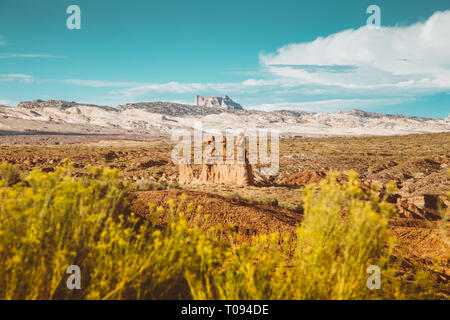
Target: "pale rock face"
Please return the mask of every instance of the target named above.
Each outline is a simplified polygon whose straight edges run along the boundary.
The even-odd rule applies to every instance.
[[[236,141],[238,157],[235,159],[233,164],[226,164],[226,139],[223,135],[221,143],[222,151],[220,155],[223,159],[222,163],[216,163],[216,156],[220,156],[215,148],[215,138],[212,136],[208,141],[205,152],[206,156],[204,160],[199,178],[195,178],[189,161],[182,162],[179,167],[179,183],[182,184],[196,183],[201,184],[218,184],[241,185],[251,185],[254,183],[251,165],[249,164],[248,157],[248,153],[245,149],[245,137],[241,135]],[[245,155],[239,158],[239,154]]]
[[[234,109],[239,110],[243,110],[242,106],[239,104],[235,102],[230,98],[228,96],[220,97],[211,96],[207,97],[204,97],[197,95],[195,99],[195,105],[198,106],[202,106],[216,108]]]
[[[179,183],[184,185],[192,183],[194,180],[194,176],[192,166],[189,161],[181,160],[181,162],[179,165],[179,177],[178,181]]]
[[[367,112],[359,110],[335,113],[318,113],[302,111],[286,110],[267,112],[255,110],[244,110],[227,97],[199,97],[195,100],[201,105],[190,105],[168,102],[152,102],[132,103],[115,107],[91,105],[72,102],[52,100],[46,101],[38,100],[20,103],[17,107],[0,107],[0,128],[4,130],[25,132],[30,130],[37,131],[72,132],[90,132],[126,134],[126,133],[170,136],[174,129],[192,129],[195,123],[202,122],[205,133],[211,129],[223,131],[229,129],[266,128],[279,130],[281,137],[311,137],[377,135],[391,135],[442,132],[450,132],[450,118],[433,119]]]

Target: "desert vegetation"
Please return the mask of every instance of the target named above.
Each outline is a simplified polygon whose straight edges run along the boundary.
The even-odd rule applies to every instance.
[[[50,173],[40,170],[22,171],[10,164],[0,165],[0,299],[296,299],[394,299],[445,298],[448,283],[436,281],[436,274],[415,264],[405,271],[402,256],[393,252],[396,244],[389,231],[389,222],[396,213],[394,205],[387,201],[396,186],[389,183],[382,192],[374,185],[363,189],[356,172],[348,172],[344,183],[338,174],[331,173],[317,184],[307,184],[300,192],[303,214],[296,213],[301,221],[292,228],[293,232],[269,232],[252,235],[242,241],[234,225],[215,223],[205,229],[204,222],[212,218],[213,214],[183,194],[162,204],[147,202],[145,212],[137,213],[132,210],[133,193],[139,192],[134,184],[124,180],[119,170],[88,166],[80,173],[70,161],[65,160]],[[68,290],[66,286],[66,270],[69,265],[79,265],[82,277],[80,290]],[[369,290],[366,285],[367,269],[371,264],[381,268],[381,290]],[[270,199],[264,204],[274,210],[274,202]]]

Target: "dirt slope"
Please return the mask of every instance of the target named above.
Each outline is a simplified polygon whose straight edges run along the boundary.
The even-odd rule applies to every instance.
[[[231,223],[243,238],[247,239],[253,235],[258,234],[266,234],[276,232],[284,233],[288,232],[293,234],[295,230],[295,225],[300,223],[301,217],[299,214],[284,208],[262,204],[251,204],[239,199],[231,199],[216,195],[184,190],[164,190],[160,191],[139,191],[131,194],[131,210],[140,215],[145,216],[149,213],[148,204],[150,202],[168,208],[167,201],[170,199],[178,199],[184,192],[188,197],[188,202],[193,202],[195,206],[202,205],[202,216],[195,221],[203,228],[207,228],[212,227],[220,223],[225,228]],[[209,215],[209,218],[205,219],[205,215]],[[190,222],[194,224],[193,217]],[[164,222],[165,218],[160,222]]]
[[[301,223],[301,214],[281,207],[257,203],[249,203],[240,199],[231,199],[217,195],[185,190],[163,190],[161,191],[143,191],[133,192],[130,197],[132,211],[142,216],[148,216],[148,202],[168,208],[167,201],[171,199],[178,199],[183,193],[188,196],[187,203],[192,202],[203,207],[201,215],[192,215],[189,220],[191,225],[199,225],[203,230],[219,224],[226,227],[230,224],[236,227],[241,241],[248,241],[252,235],[277,232],[284,233],[288,232],[292,234],[295,232],[295,226]],[[391,233],[396,239],[396,249],[394,255],[404,258],[404,267],[408,269],[418,263],[427,269],[433,265],[432,270],[437,272],[441,283],[450,283],[450,248],[445,233],[450,230],[450,223],[442,221],[430,221],[419,218],[395,217],[391,219],[389,228]],[[167,218],[166,214],[158,223],[164,224]],[[435,261],[440,261],[440,266],[436,267]],[[206,220],[205,215],[211,215]]]

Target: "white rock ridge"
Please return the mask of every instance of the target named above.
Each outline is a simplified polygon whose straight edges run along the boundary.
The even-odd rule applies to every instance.
[[[206,102],[202,105],[189,105],[166,102],[153,102],[131,103],[114,107],[51,100],[47,101],[36,100],[29,102],[21,102],[17,108],[0,106],[0,131],[12,132],[39,131],[51,131],[64,132],[64,130],[75,132],[79,127],[83,127],[84,132],[92,132],[103,133],[107,132],[148,134],[164,136],[169,136],[174,129],[190,129],[197,121],[201,122],[205,131],[213,129],[222,131],[228,128],[239,129],[265,128],[279,130],[281,136],[289,137],[357,136],[362,135],[389,135],[421,133],[446,132],[450,131],[450,118],[437,119],[366,112],[359,110],[354,110],[329,114],[300,111],[285,110],[268,112],[242,109],[230,107],[229,102],[225,102],[226,107],[221,106],[226,100],[221,100],[220,105],[215,106]]]

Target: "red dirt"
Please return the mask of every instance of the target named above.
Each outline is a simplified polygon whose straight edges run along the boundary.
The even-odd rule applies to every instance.
[[[170,199],[176,199],[185,193],[188,197],[188,202],[193,202],[196,207],[199,205],[203,206],[200,219],[196,218],[195,224],[199,225],[202,229],[212,227],[220,223],[225,228],[231,223],[242,237],[247,238],[257,234],[267,234],[275,232],[294,234],[296,224],[300,224],[301,216],[293,211],[275,206],[271,206],[266,204],[251,204],[239,199],[231,199],[216,195],[192,191],[180,190],[164,190],[162,191],[143,191],[133,192],[130,197],[132,211],[142,216],[149,215],[148,203],[153,203],[168,208],[167,201]],[[194,224],[194,217],[191,217],[190,222]],[[206,215],[210,215],[208,219],[203,218]],[[165,216],[161,222],[164,222]]]
[[[243,200],[226,198],[218,195],[184,190],[163,190],[161,191],[142,191],[134,192],[130,195],[131,211],[145,217],[149,212],[148,203],[154,203],[168,209],[167,200],[172,199],[178,199],[183,193],[188,196],[187,203],[192,202],[203,207],[201,215],[195,214],[188,219],[190,224],[198,226],[204,230],[220,223],[224,227],[232,224],[238,232],[241,241],[248,241],[253,235],[277,232],[294,234],[296,225],[300,224],[302,216],[298,213],[281,207],[258,203],[249,203]],[[449,223],[432,221],[409,217],[393,217],[390,222],[390,232],[397,239],[395,256],[400,256],[406,261],[407,267],[411,267],[414,263],[418,263],[426,268],[434,263],[436,259],[441,261],[441,266],[435,270],[443,283],[450,281],[449,245],[445,241],[444,229],[449,230]],[[167,219],[167,209],[165,215],[160,219],[159,224],[164,225]],[[206,220],[205,215],[211,215]]]
[[[295,173],[288,177],[280,181],[280,184],[285,185],[303,185],[311,183],[317,183],[321,181],[326,175],[326,171],[308,170],[307,171],[299,172]]]

